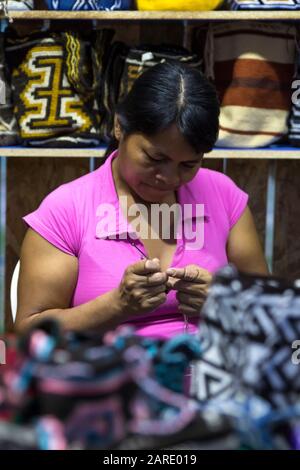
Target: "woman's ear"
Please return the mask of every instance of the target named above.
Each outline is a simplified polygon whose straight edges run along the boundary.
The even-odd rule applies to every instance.
[[[123,133],[121,129],[120,122],[119,124],[119,119],[117,115],[115,115],[114,120],[114,135],[116,139],[116,140],[120,142],[121,138],[122,140]]]

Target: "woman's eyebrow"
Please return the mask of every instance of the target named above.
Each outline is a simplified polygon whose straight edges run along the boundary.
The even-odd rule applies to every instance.
[[[153,147],[151,148],[150,148],[145,152],[149,152],[154,155],[169,159],[171,160],[171,158],[163,152],[158,150]]]
[[[197,163],[201,160],[201,156],[199,159],[199,157],[193,160],[188,160],[181,162],[184,163]]]
[[[157,151],[153,150],[154,153],[158,156],[172,160],[169,156],[164,153],[165,152]],[[196,163],[200,161],[202,159],[198,157],[193,160],[187,160],[181,162],[183,163]]]
[[[162,157],[166,158],[171,159],[168,155],[163,152],[159,151],[155,151],[155,154]]]

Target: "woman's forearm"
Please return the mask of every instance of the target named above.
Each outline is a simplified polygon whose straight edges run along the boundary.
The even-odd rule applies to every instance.
[[[97,329],[104,332],[116,326],[126,319],[122,311],[121,304],[118,300],[118,294],[117,289],[114,289],[84,304],[75,307],[62,309],[50,309],[40,312],[32,314],[23,319],[18,320],[18,315],[16,321],[15,328],[17,332],[22,333],[23,331],[44,319],[53,319],[58,321],[64,329],[76,331],[93,330]]]

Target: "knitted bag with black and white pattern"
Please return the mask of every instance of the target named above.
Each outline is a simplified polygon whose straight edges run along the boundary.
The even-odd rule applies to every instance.
[[[232,10],[258,10],[262,9],[267,10],[296,10],[300,9],[300,0],[275,0],[277,1],[271,0],[227,0],[227,3]]]

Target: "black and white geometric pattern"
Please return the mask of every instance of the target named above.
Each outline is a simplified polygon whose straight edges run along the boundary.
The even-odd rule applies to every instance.
[[[93,10],[104,11],[125,10],[129,10],[133,4],[132,0],[46,0],[49,10],[67,10],[71,11]]]
[[[15,117],[13,109],[14,108],[12,99],[12,95],[11,84],[9,78],[9,73],[7,69],[7,65],[5,60],[4,45],[4,33],[0,33],[0,146],[7,146],[16,145],[20,143],[19,135],[19,131],[16,118]]]
[[[218,272],[216,276],[206,303],[203,309],[203,319],[200,325],[199,337],[203,350],[203,356],[196,364],[192,392],[203,404],[209,400],[223,400],[238,391],[259,395],[276,408],[300,402],[300,366],[292,362],[293,342],[300,339],[300,290],[296,282],[289,283],[279,279],[241,274],[231,265]]]
[[[300,144],[300,54],[298,50],[297,65],[297,72],[293,86],[292,101],[292,108],[290,117],[289,122],[289,131],[288,136],[290,144],[299,148]]]
[[[0,0],[0,11],[18,11],[31,10],[34,8],[34,4],[33,0]]]
[[[296,10],[300,9],[300,0],[227,0],[229,7],[233,10],[258,10],[262,9],[269,10]]]

